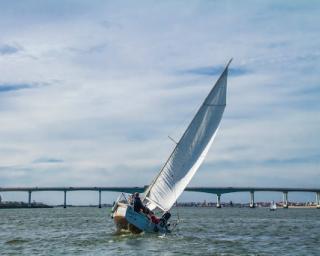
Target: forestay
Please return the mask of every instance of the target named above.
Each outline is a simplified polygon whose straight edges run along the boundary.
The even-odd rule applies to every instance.
[[[226,104],[226,94],[228,67],[231,61],[231,59],[222,74],[203,103],[178,143],[157,177],[149,187],[145,196],[145,204],[152,210],[158,207],[164,211],[169,210],[184,190],[203,161],[213,141],[221,120]]]

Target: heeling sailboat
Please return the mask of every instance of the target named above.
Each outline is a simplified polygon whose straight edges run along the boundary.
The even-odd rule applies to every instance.
[[[232,58],[226,66],[223,72],[210,92],[179,141],[168,159],[156,177],[145,192],[143,197],[143,201],[148,209],[152,211],[157,210],[164,213],[168,212],[189,183],[206,156],[217,132],[226,104],[226,97],[228,68],[232,60]],[[160,219],[160,224],[154,222],[145,214],[141,212],[135,212],[129,202],[120,199],[115,204],[112,215],[118,228],[127,228],[135,232],[139,232],[143,231],[147,232],[160,231],[166,232],[168,229],[167,217],[170,215],[166,214]]]

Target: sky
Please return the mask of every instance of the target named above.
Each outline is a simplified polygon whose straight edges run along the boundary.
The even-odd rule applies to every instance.
[[[223,186],[320,187],[320,78],[320,1],[184,1],[31,1],[0,1],[0,186],[143,186],[149,184],[169,156],[174,146],[168,135],[178,140],[229,60],[233,57],[228,80],[227,105],[218,134],[205,161],[191,182],[190,186]],[[98,194],[90,192],[72,192],[68,197],[70,202],[79,203],[95,202]],[[62,193],[46,193],[33,194],[33,199],[50,203],[61,203]],[[185,192],[181,200],[216,200],[214,195]],[[26,200],[26,193],[1,193],[4,200]],[[223,195],[222,200],[248,200],[248,194]],[[291,193],[296,200],[314,200],[314,194]],[[258,194],[258,199],[281,200],[282,194]],[[103,201],[110,202],[116,197],[116,193],[103,193]]]

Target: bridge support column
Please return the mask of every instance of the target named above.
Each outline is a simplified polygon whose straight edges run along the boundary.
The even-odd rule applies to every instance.
[[[316,205],[317,209],[320,209],[320,192],[316,192]]]
[[[67,191],[65,189],[64,192],[64,204],[63,208],[66,208],[66,195]]]
[[[251,208],[255,208],[254,195],[254,191],[250,191],[250,202],[249,207]]]
[[[28,192],[28,208],[31,208],[31,195],[32,191],[30,189]]]
[[[221,208],[221,194],[217,194],[217,199],[216,208]]]
[[[285,191],[283,193],[283,208],[287,209],[288,207],[288,193],[289,192]]]
[[[101,208],[101,190],[99,190],[99,208]]]

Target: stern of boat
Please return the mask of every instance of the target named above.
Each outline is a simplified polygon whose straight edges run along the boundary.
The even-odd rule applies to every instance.
[[[117,230],[117,232],[126,231],[130,231],[131,233],[138,234],[144,231],[140,229],[128,221],[127,217],[128,215],[128,211],[131,212],[134,210],[130,204],[130,200],[128,200],[129,196],[128,194],[127,196],[123,193],[121,193],[114,205],[111,211],[111,216],[114,220]]]
[[[112,217],[116,226],[118,232],[119,231],[124,230],[128,230],[128,221],[127,221],[125,216],[126,216],[127,205],[126,205],[122,203],[116,202],[112,210]]]
[[[115,203],[112,209],[112,214],[111,215],[114,220],[118,232],[124,231],[130,231],[131,233],[138,234],[142,232],[155,232],[168,233],[168,227],[166,221],[161,224],[156,224],[152,222],[150,218],[145,214],[141,212],[135,212],[133,207],[126,199],[125,195],[123,193]],[[168,214],[170,215],[168,218],[172,215]]]

